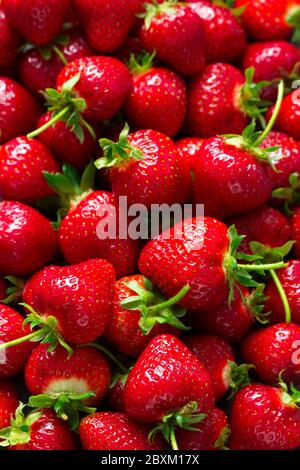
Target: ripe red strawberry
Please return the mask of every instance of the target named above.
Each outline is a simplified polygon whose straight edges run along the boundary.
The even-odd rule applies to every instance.
[[[231,438],[229,446],[231,450],[289,450],[297,448],[300,444],[300,411],[296,404],[299,400],[296,393],[294,396],[287,393],[287,388],[277,388],[259,384],[250,384],[238,392],[234,400],[231,412],[231,419],[230,423],[231,433]]]
[[[240,23],[230,10],[229,8],[225,8],[216,4],[212,4],[208,1],[189,0],[191,8],[196,12],[203,22],[205,35],[205,55],[207,63],[224,62],[233,62],[239,59],[243,53],[246,47],[246,35]]]
[[[180,450],[190,450],[194,451],[207,450],[221,450],[225,448],[228,438],[230,434],[227,417],[221,409],[217,408],[213,408],[202,421],[193,425],[196,431],[191,431],[182,429],[178,429],[176,436],[177,438],[178,446]]]
[[[55,172],[59,171],[59,167],[47,147],[42,143],[36,140],[25,137],[19,137],[9,141],[0,147],[0,193],[1,197],[7,200],[16,200],[29,204],[53,194],[53,192],[46,183],[42,171]]]
[[[242,387],[250,382],[248,371],[252,366],[245,364],[238,366],[235,361],[233,350],[229,343],[220,337],[211,335],[194,335],[185,337],[183,340],[186,345],[206,368],[210,375],[214,391],[216,401],[219,401],[226,393],[230,389],[233,394]]]
[[[147,54],[140,60],[131,55],[129,66],[133,76],[133,83],[124,105],[124,110],[126,117],[131,125],[137,129],[153,129],[172,137],[177,134],[181,127],[185,116],[187,100],[185,82],[172,71],[166,68],[158,67],[152,67],[153,55]]]
[[[104,332],[108,322],[111,310],[115,273],[111,264],[101,259],[95,259],[76,265],[59,267],[55,266],[47,267],[32,276],[25,286],[23,293],[23,301],[31,307],[39,316],[33,315],[34,326],[39,326],[43,329],[48,317],[55,317],[57,322],[56,328],[51,327],[67,341],[74,344],[83,344],[94,340]],[[91,294],[93,299],[91,303]]]
[[[236,0],[235,6],[240,7],[245,6],[245,9],[241,17],[244,26],[246,30],[252,38],[258,41],[278,40],[282,39],[283,40],[289,39],[293,31],[293,27],[298,26],[297,20],[299,13],[300,4],[299,0]]]
[[[154,287],[150,281],[141,275],[135,275],[119,279],[115,285],[112,312],[105,332],[105,336],[114,346],[119,352],[127,356],[136,357],[140,355],[152,338],[160,334],[166,333],[179,334],[179,330],[186,329],[180,318],[186,313],[185,309],[179,307],[175,304],[186,292],[187,288],[173,299],[166,300]]]
[[[120,412],[125,412],[124,394],[126,382],[128,377],[128,371],[127,373],[117,375],[117,376],[113,377],[112,383],[110,385],[107,395],[108,400],[113,410]],[[114,378],[117,377],[116,379]]]
[[[292,323],[277,323],[254,332],[245,339],[242,344],[242,352],[244,360],[251,362],[255,366],[257,374],[261,381],[268,384],[276,384],[278,380],[279,374],[282,374],[283,379],[288,382],[292,382],[296,384],[300,384],[300,358],[299,354],[300,338],[300,327]]]
[[[286,217],[278,210],[269,206],[265,205],[251,211],[234,217],[227,221],[229,225],[234,224],[238,233],[244,235],[244,239],[240,245],[244,252],[251,252],[249,244],[254,241],[264,245],[268,248],[273,248],[280,247],[292,239],[290,225]]]
[[[74,0],[74,6],[87,35],[90,44],[98,51],[105,54],[113,52],[121,46],[125,40],[134,25],[136,18],[136,14],[142,10],[143,0]]]
[[[204,40],[204,28],[202,20],[199,17],[192,9],[175,0],[170,2],[168,1],[158,4],[146,3],[145,21],[140,31],[140,38],[144,49],[151,53],[155,50],[158,59],[166,63],[179,73],[184,75],[191,76],[201,72],[203,70],[205,61]]]
[[[20,57],[18,67],[20,78],[27,88],[34,94],[41,97],[41,92],[47,88],[55,88],[57,78],[59,73],[67,63],[86,56],[90,56],[94,54],[93,48],[91,48],[82,34],[79,30],[73,29],[65,32],[54,44],[42,49],[32,48],[27,51]]]
[[[109,168],[112,191],[119,196],[127,196],[128,206],[138,203],[150,208],[152,204],[165,204],[184,203],[189,199],[191,180],[187,161],[180,156],[172,140],[162,133],[151,130],[142,130],[128,135],[130,129],[126,125],[120,135],[119,142],[115,143],[107,139],[99,140],[104,152],[104,157],[97,160],[95,164],[98,169]]]
[[[7,380],[0,380],[0,430],[5,427],[9,426],[11,417],[15,412],[18,406],[19,402],[18,394],[13,383]]]
[[[6,281],[5,280],[5,279],[0,277],[0,302],[2,301],[6,298],[7,294],[7,290],[8,286]]]
[[[287,266],[277,271],[278,277],[286,294],[291,311],[291,315],[294,322],[300,323],[300,260],[292,260],[287,262]],[[285,317],[285,312],[276,286],[271,279],[266,286],[265,294],[267,298],[265,306],[265,311],[271,311],[270,320],[275,323],[284,321]]]
[[[290,93],[284,98],[279,112],[275,124],[275,128],[280,131],[287,134],[296,140],[300,140],[300,121],[299,117],[300,113],[300,89],[296,89]],[[269,120],[273,111],[273,108],[270,108],[266,116]]]
[[[69,4],[69,0],[3,0],[3,6],[12,24],[21,35],[25,37],[27,41],[38,46],[47,46],[55,37],[59,33],[62,26],[67,9]]]
[[[195,413],[211,411],[214,404],[214,394],[209,374],[204,367],[182,342],[172,335],[159,335],[150,342],[130,372],[125,387],[124,397],[126,410],[133,419],[147,423],[161,423],[156,430],[163,431],[165,438],[172,443],[172,448],[176,449],[175,429],[180,422],[183,428],[194,422],[198,422],[204,416]]]
[[[40,112],[39,105],[26,89],[16,82],[6,77],[0,77],[0,143],[3,143],[17,136],[25,134],[33,129],[36,125]]]
[[[41,344],[33,350],[26,365],[25,372],[25,379],[26,387],[32,395],[29,400],[29,405],[35,408],[40,407],[53,408],[59,417],[63,418],[64,420],[69,419],[70,429],[77,429],[79,422],[79,412],[91,413],[96,409],[90,407],[98,404],[105,394],[109,386],[111,375],[108,363],[104,355],[94,347],[82,347],[74,349],[73,354],[69,357],[67,352],[63,347],[59,346],[53,351],[49,351],[46,345]]]
[[[132,421],[126,413],[100,412],[85,417],[81,422],[79,429],[80,439],[84,450],[127,450],[163,450],[159,439],[156,439],[154,443],[149,443],[148,436],[150,429],[148,426]]]
[[[300,208],[296,207],[292,216],[291,221],[291,227],[292,233],[291,240],[295,240],[294,251],[298,259],[299,257],[300,259]]]
[[[51,410],[46,409],[36,410],[24,416],[23,410],[25,406],[21,402],[17,409],[15,417],[11,419],[11,423],[9,427],[5,428],[0,431],[0,446],[7,447],[11,450],[60,450],[75,450],[77,447],[74,434],[70,431],[67,424],[63,421],[55,416],[55,413]]]
[[[15,346],[9,349],[0,351],[0,379],[10,377],[16,374],[22,370],[26,361],[30,351],[33,347],[32,343],[26,343],[28,342]],[[0,303],[0,322],[1,326],[0,333],[0,344],[23,337],[30,332],[28,326],[22,327],[24,319],[20,314],[11,308]]]
[[[13,70],[16,64],[17,60],[17,54],[18,50],[21,45],[21,39],[11,26],[8,20],[7,15],[5,11],[1,5],[0,8],[0,70],[0,75],[5,75],[10,74]]]
[[[18,276],[22,277],[30,274],[40,269],[52,260],[55,256],[57,252],[57,235],[50,223],[44,216],[34,209],[22,203],[10,201],[4,201],[0,203],[0,273]]]
[[[202,139],[195,137],[188,137],[180,139],[176,142],[176,146],[178,151],[182,158],[188,159],[187,160],[189,164],[190,170],[192,172],[193,172],[195,164],[195,160],[199,157],[201,148],[203,143],[204,143],[204,139]]]

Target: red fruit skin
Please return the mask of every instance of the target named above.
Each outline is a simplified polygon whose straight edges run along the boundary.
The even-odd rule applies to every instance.
[[[8,20],[7,15],[4,9],[0,6],[0,75],[6,75],[11,73],[16,65],[18,50],[21,44],[21,39],[11,26]]]
[[[167,324],[156,324],[149,334],[145,335],[139,327],[139,321],[141,318],[141,313],[137,310],[128,310],[121,307],[119,302],[137,294],[125,284],[130,281],[136,281],[144,288],[144,279],[142,275],[128,276],[117,281],[115,285],[112,309],[111,315],[104,335],[114,346],[118,352],[131,357],[136,358],[140,355],[152,338],[160,334],[170,333],[176,336],[181,332]]]
[[[287,262],[287,267],[281,269],[276,272],[286,293],[290,305],[293,322],[300,323],[300,260],[291,260]],[[274,283],[270,280],[267,285],[265,292],[265,294],[268,298],[265,305],[265,312],[271,311],[270,320],[275,323],[281,322],[285,320],[285,314],[283,305],[277,289]]]
[[[239,59],[243,53],[246,47],[246,36],[244,30],[236,17],[231,13],[230,9],[221,7],[210,3],[209,1],[202,1],[190,0],[186,3],[190,3],[191,8],[196,12],[203,22],[205,37],[205,51],[206,63],[210,63],[223,62],[230,63]]]
[[[7,294],[7,288],[8,286],[6,281],[2,278],[0,278],[0,302],[6,298]]]
[[[124,383],[119,379],[116,384],[111,389],[110,387],[107,393],[107,397],[111,406],[114,411],[123,412],[127,411],[125,409],[124,397],[125,385],[126,382]]]
[[[236,228],[239,235],[245,235],[239,250],[243,252],[251,253],[249,243],[255,241],[265,245],[271,248],[280,247],[290,240],[292,240],[291,230],[289,222],[285,216],[275,208],[265,205],[246,213],[235,217],[234,217],[227,221],[228,226],[235,225]]]
[[[182,157],[183,158],[187,159],[191,173],[192,172],[194,171],[195,163],[196,159],[201,155],[200,150],[205,139],[201,139],[196,137],[187,137],[181,139],[176,142],[176,146],[179,153]]]
[[[59,267],[55,266],[47,267],[32,276],[25,286],[23,293],[23,301],[45,317],[52,315],[56,317],[59,324],[58,328],[64,338],[74,344],[83,344],[93,341],[104,332],[110,317],[115,279],[115,273],[111,264],[101,259],[95,259],[76,265]]]
[[[15,412],[19,404],[19,398],[16,390],[14,384],[7,380],[0,380],[0,429],[4,428],[10,425],[10,418]]]
[[[205,368],[181,341],[171,335],[159,335],[150,342],[135,364],[130,372],[126,383],[124,396],[126,411],[135,420],[151,423],[159,422],[165,414],[182,407],[192,401],[199,403],[197,411],[203,413],[210,411],[214,404],[214,394],[209,373]]]
[[[124,110],[126,116],[129,122],[133,125],[135,129],[153,129],[172,137],[178,133],[183,123],[185,115],[187,103],[186,89],[185,82],[177,75],[169,69],[154,67],[141,74],[134,74],[133,79],[132,88],[125,101]]]
[[[293,29],[285,20],[290,12],[296,7],[300,7],[300,3],[299,0],[236,0],[235,5],[237,7],[247,5],[241,17],[243,25],[251,38],[257,41],[288,40],[291,36]]]
[[[185,338],[183,340],[186,345],[205,367],[210,374],[216,401],[218,401],[225,395],[229,388],[229,382],[230,366],[227,361],[235,361],[233,350],[229,343],[222,338],[211,335],[193,335]]]
[[[299,88],[287,95],[283,100],[277,119],[275,123],[275,128],[281,132],[285,133],[296,140],[300,140],[300,90]],[[269,120],[275,108],[271,107],[266,114],[267,120]]]
[[[132,421],[126,413],[103,412],[99,412],[85,417],[80,424],[79,431],[81,443],[84,450],[127,450],[162,450],[162,446],[160,441],[157,437],[151,445],[147,437],[151,428],[142,424]]]
[[[295,404],[284,404],[282,393],[279,389],[265,385],[253,383],[240,390],[235,397],[232,408],[230,425],[231,431],[231,438],[229,446],[231,450],[289,450],[294,449],[300,445],[299,433],[300,431],[300,410]]]
[[[113,219],[114,215],[119,213],[118,205],[116,197],[111,193],[104,191],[94,191],[89,194],[71,210],[62,222],[59,231],[59,242],[62,253],[69,264],[76,264],[94,258],[102,258],[108,261],[114,266],[117,278],[132,274],[136,271],[137,264],[140,250],[140,245],[138,240],[126,239],[122,239],[118,237],[119,226],[117,223],[117,236],[110,239],[100,239],[97,234],[98,231],[102,233],[98,226],[104,218],[109,224]],[[119,227],[123,229],[127,227]]]
[[[43,175],[43,171],[52,172],[56,173],[60,171],[59,166],[46,146],[42,143],[36,140],[25,137],[19,137],[9,141],[0,147],[0,195],[3,199],[10,200],[17,200],[29,204],[43,198],[54,194],[47,184]]]
[[[188,103],[185,127],[191,135],[208,138],[221,134],[241,134],[248,122],[248,118],[241,108],[240,99],[240,93],[241,87],[244,83],[244,77],[241,71],[231,65],[223,63],[214,63],[206,66],[202,74],[195,77],[190,83],[188,89]]]
[[[48,59],[44,59],[41,53],[38,49],[31,49],[23,54],[20,59],[18,66],[20,78],[27,88],[34,94],[41,98],[41,92],[47,88],[55,88],[58,75],[65,65],[53,50],[51,52],[51,57]],[[57,45],[58,49],[60,49],[67,61],[70,62],[79,58],[93,55],[94,51],[90,46],[80,31],[76,30],[66,31],[65,34],[68,39],[67,44],[62,46]]]
[[[29,275],[40,269],[51,261],[57,253],[57,233],[52,227],[50,221],[34,209],[22,203],[10,201],[4,201],[0,203],[0,273],[4,275],[12,275],[20,277]]]
[[[143,159],[139,161],[132,159],[122,165],[114,167],[110,170],[110,178],[112,185],[112,192],[119,196],[127,196],[127,200],[128,206],[138,203],[143,204],[150,210],[152,204],[165,204],[184,203],[189,200],[191,183],[191,179],[187,162],[179,154],[172,140],[164,134],[149,129],[138,131],[130,135],[129,140],[130,144],[141,151],[143,155]]]
[[[52,352],[48,352],[48,345],[41,344],[32,351],[25,368],[25,380],[26,386],[32,395],[57,393],[62,392],[72,392],[81,394],[92,392],[96,395],[87,399],[85,403],[91,406],[98,404],[105,394],[109,386],[111,375],[110,368],[104,355],[99,351],[93,347],[89,347],[75,348],[71,357],[68,357],[68,353],[63,347],[59,346]]]
[[[109,120],[120,111],[131,85],[131,75],[127,67],[121,62],[113,57],[97,56],[90,56],[81,58],[67,64],[61,71],[57,79],[57,85],[58,91],[61,91],[63,84],[68,80],[78,74],[80,74],[80,80],[74,87],[74,91],[87,102],[87,109],[82,113],[85,118],[96,121]]]
[[[95,154],[98,146],[97,140],[94,140],[89,131],[85,128],[83,129],[84,137],[84,141],[81,143],[71,129],[67,127],[65,122],[59,121],[40,134],[38,138],[52,151],[58,161],[62,163],[68,163],[79,171],[83,170],[90,160]],[[41,116],[36,127],[41,127],[51,119],[51,112],[47,112]]]
[[[300,143],[285,133],[275,131],[271,131],[267,137],[266,137],[261,145],[262,148],[281,147],[273,152],[270,152],[269,156],[274,159],[274,161],[277,171],[274,171],[271,166],[267,167],[269,175],[272,177],[274,189],[282,187],[289,187],[289,177],[291,173],[300,172]]]
[[[33,343],[26,342],[7,349],[0,352],[0,379],[11,377],[23,370],[25,363],[30,352],[33,347]],[[11,341],[26,335],[30,333],[30,330],[28,326],[22,327],[24,319],[19,313],[6,305],[0,304],[0,323],[1,327],[0,332],[0,342],[2,343]]]
[[[122,61],[126,63],[129,61],[131,54],[133,54],[137,56],[143,53],[143,49],[139,37],[127,37],[120,48],[116,51],[115,56]]]
[[[288,383],[292,382],[296,385],[300,383],[300,327],[292,323],[277,323],[254,332],[243,341],[241,348],[244,360],[253,364],[256,368],[256,373],[262,382],[269,384],[277,384],[279,375],[282,371],[283,380]]]
[[[200,151],[202,156],[196,160],[194,175],[194,202],[198,204],[204,204],[206,215],[222,219],[231,215],[242,213],[256,208],[262,205],[271,197],[272,189],[272,181],[267,172],[267,165],[259,162],[251,153],[247,151],[226,143],[225,139],[221,137],[217,137],[208,140],[204,143]]]
[[[0,143],[3,143],[18,136],[27,134],[27,133],[35,128],[38,118],[41,113],[39,106],[35,99],[26,89],[16,82],[6,77],[0,77]]]
[[[52,40],[59,34],[69,4],[69,0],[3,0],[3,6],[12,24],[15,28],[28,42],[36,45],[37,46],[45,46],[52,42]]]
[[[198,313],[194,312],[189,316],[189,321],[193,329],[200,332],[217,335],[232,343],[239,343],[246,335],[250,331],[254,324],[253,318],[251,312],[247,306],[242,300],[238,291],[236,289],[234,299],[230,307],[227,299],[218,307],[212,310],[202,311]],[[250,292],[245,288],[240,288],[245,298],[250,295]]]
[[[149,29],[147,29],[145,23],[140,30],[140,38],[144,49],[150,52],[156,50],[156,56],[159,60],[168,64],[172,68],[180,74],[188,76],[192,76],[203,71],[205,63],[204,38],[204,29],[203,22],[195,12],[187,6],[178,5],[173,8],[173,13],[160,13],[154,16],[151,22]]]
[[[87,35],[90,44],[99,52],[105,54],[113,52],[122,45],[136,21],[136,14],[142,10],[144,0],[74,0],[74,6]]]
[[[292,234],[291,239],[295,241],[294,250],[295,253],[297,258],[300,258],[300,209],[298,206],[294,211],[294,212],[291,218],[291,228]]]
[[[11,450],[35,450],[61,451],[76,450],[77,446],[76,443],[75,436],[69,428],[68,424],[56,416],[55,412],[50,409],[41,409],[42,416],[31,425],[30,430],[30,441],[25,444],[20,444],[8,447]]]
[[[210,450],[220,450],[220,447],[216,446],[216,443],[226,429],[228,429],[228,419],[224,412],[220,409],[215,407],[212,411],[209,412],[204,420],[192,426],[199,431],[190,431],[182,429],[176,430],[176,438],[179,449],[183,451],[189,450],[193,451]]]

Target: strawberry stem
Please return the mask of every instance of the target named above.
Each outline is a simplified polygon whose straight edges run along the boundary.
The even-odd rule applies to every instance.
[[[247,271],[263,271],[267,270],[269,271],[286,267],[286,263],[283,261],[281,261],[276,263],[262,264],[237,264],[238,267]]]
[[[72,107],[68,106],[55,115],[47,122],[44,125],[28,134],[27,135],[28,138],[34,138],[46,130],[50,127],[51,127],[59,121],[64,117],[70,113],[71,108]]]
[[[285,291],[282,285],[276,272],[272,269],[270,273],[279,293],[282,303],[284,307],[285,315],[285,319],[286,323],[290,323],[291,321],[291,311],[288,299]]]
[[[67,65],[67,61],[62,51],[55,45],[53,45],[52,48],[53,50],[64,65]]]
[[[34,332],[33,332],[25,336],[20,337],[16,339],[5,343],[1,343],[0,346],[0,351],[29,341],[33,341],[41,335],[41,330],[39,330]]]
[[[175,434],[175,430],[173,427],[170,431],[170,442],[172,449],[173,450],[178,451],[179,449],[176,438]]]
[[[97,349],[106,355],[120,370],[124,375],[128,373],[128,369],[110,352],[107,348],[99,344],[95,343],[88,343],[86,344],[77,346],[80,347],[93,347]]]
[[[151,306],[151,310],[155,312],[159,310],[160,310],[173,306],[173,305],[178,303],[188,292],[190,290],[190,286],[188,285],[186,285],[174,296],[168,300],[165,301],[152,307]]]

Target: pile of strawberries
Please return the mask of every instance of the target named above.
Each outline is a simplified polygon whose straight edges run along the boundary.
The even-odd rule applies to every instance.
[[[300,244],[300,0],[166,0],[41,0],[0,0],[0,447],[18,450],[222,450],[288,450],[300,447]],[[148,240],[122,235],[120,196],[127,198],[128,208],[141,203],[150,212],[153,205],[193,204],[194,213]],[[100,222],[117,220],[114,236],[104,237]],[[197,214],[197,205],[204,205],[205,216]]]

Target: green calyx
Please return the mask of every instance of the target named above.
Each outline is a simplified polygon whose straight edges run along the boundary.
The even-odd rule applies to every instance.
[[[9,282],[9,286],[6,290],[7,297],[3,299],[0,300],[0,302],[6,305],[13,304],[11,303],[16,303],[22,296],[22,294],[25,283],[23,279],[13,276],[6,276],[4,279]]]
[[[267,127],[266,126],[264,115],[272,103],[261,99],[261,93],[263,89],[272,83],[268,81],[263,81],[256,83],[254,81],[254,77],[255,71],[254,67],[249,67],[245,72],[245,83],[242,87],[240,92],[241,106],[243,110],[251,119],[258,120],[263,128]]]
[[[146,72],[150,69],[152,68],[154,59],[156,54],[155,50],[152,54],[148,53],[146,53],[140,54],[136,56],[133,54],[130,55],[130,58],[127,65],[130,70],[133,74],[140,75]]]
[[[39,314],[30,306],[22,302],[21,305],[30,311],[23,323],[23,329],[28,323],[32,331],[30,334],[23,336],[9,342],[0,344],[0,351],[23,343],[28,341],[33,342],[37,342],[49,345],[48,351],[54,351],[59,344],[67,350],[69,357],[73,354],[73,350],[64,340],[59,331],[59,327],[57,319],[53,316],[45,317]]]
[[[245,10],[247,5],[244,5],[240,7],[234,7],[235,3],[235,0],[212,0],[213,5],[229,9],[234,16],[238,18],[243,14]]]
[[[48,109],[51,113],[51,119],[38,129],[32,132],[27,135],[28,138],[34,138],[47,129],[51,127],[59,121],[65,122],[67,127],[76,135],[80,143],[84,143],[84,127],[88,130],[94,139],[96,138],[94,130],[86,120],[82,117],[82,113],[86,110],[87,106],[86,101],[78,95],[74,88],[80,79],[80,74],[78,74],[68,80],[63,84],[61,92],[52,88],[47,88],[42,94],[46,101]]]
[[[229,371],[227,379],[229,384],[230,390],[230,394],[229,398],[231,398],[242,388],[252,382],[249,375],[249,370],[255,369],[255,366],[251,364],[242,364],[238,365],[233,361],[228,361]]]
[[[112,389],[120,382],[124,387],[126,383],[130,372],[132,368],[133,367],[129,367],[127,371],[128,372],[116,372],[112,377],[111,382],[109,386],[109,389]]]
[[[292,38],[292,42],[298,45],[300,45],[300,8],[296,6],[290,9],[286,18],[286,22],[294,29],[294,32]]]
[[[148,335],[156,324],[168,324],[178,329],[187,331],[189,328],[185,326],[180,319],[186,314],[186,309],[177,305],[178,302],[186,295],[189,290],[189,286],[184,286],[175,296],[168,300],[163,297],[161,293],[156,290],[151,282],[146,278],[144,278],[144,288],[136,281],[128,281],[127,285],[136,295],[129,297],[120,302],[121,307],[128,310],[140,311],[141,316],[139,326],[144,335]]]
[[[300,390],[297,389],[293,383],[291,383],[289,389],[286,383],[284,382],[283,377],[284,370],[282,370],[279,375],[279,379],[278,382],[281,392],[281,398],[283,403],[289,406],[295,406],[300,403]]]
[[[176,7],[179,5],[183,5],[187,6],[182,2],[181,4],[178,0],[167,0],[160,4],[155,0],[153,0],[152,3],[145,3],[144,7],[146,11],[135,15],[139,18],[144,19],[144,24],[146,29],[149,29],[151,27],[151,23],[154,17],[161,14],[172,15],[176,12]]]
[[[293,215],[293,206],[300,204],[300,175],[296,172],[289,175],[289,187],[279,188],[274,190],[271,197],[279,199],[285,202],[284,207],[286,214],[289,216]]]
[[[26,405],[20,402],[14,417],[11,417],[10,426],[7,427],[0,430],[0,446],[5,447],[26,444],[30,441],[30,429],[34,422],[41,418],[42,413],[38,411],[34,411],[26,416],[25,416],[23,411]]]
[[[215,443],[214,442],[214,447],[215,449],[224,450],[228,450],[230,449],[226,446],[229,440],[231,432],[229,427],[224,427],[221,432],[219,437]]]
[[[63,420],[68,422],[70,427],[73,431],[78,428],[80,420],[80,413],[90,414],[95,412],[97,408],[86,406],[84,402],[90,398],[95,396],[95,393],[91,392],[87,392],[83,394],[79,394],[70,392],[59,392],[61,393],[47,394],[42,394],[29,397],[28,406],[34,408],[49,408],[53,409],[58,417]]]
[[[194,425],[199,423],[205,419],[207,415],[205,414],[197,414],[198,403],[192,400],[179,410],[175,410],[163,416],[161,422],[150,432],[148,437],[150,442],[154,438],[157,432],[161,432],[167,442],[171,444],[173,450],[179,450],[176,439],[175,432],[176,428],[184,429],[190,431],[200,431]]]
[[[132,146],[129,142],[128,138],[129,132],[129,127],[126,123],[124,128],[120,134],[118,142],[114,142],[108,139],[104,138],[100,139],[99,142],[100,145],[103,150],[103,156],[94,162],[97,169],[109,168],[128,164],[128,162],[142,160],[143,158],[143,153],[139,149]]]
[[[260,324],[265,325],[269,323],[269,318],[272,312],[264,312],[265,304],[268,298],[264,294],[265,284],[259,284],[251,293],[250,295],[243,298],[244,303],[254,319],[260,323]]]
[[[94,185],[94,182],[96,171],[93,160],[91,161],[84,171],[82,177],[70,164],[63,164],[63,173],[51,173],[44,171],[43,175],[49,186],[59,197],[59,203],[60,207],[57,212],[57,219],[56,226],[58,228],[63,217],[67,214],[71,207],[75,205],[87,196],[91,192]]]

